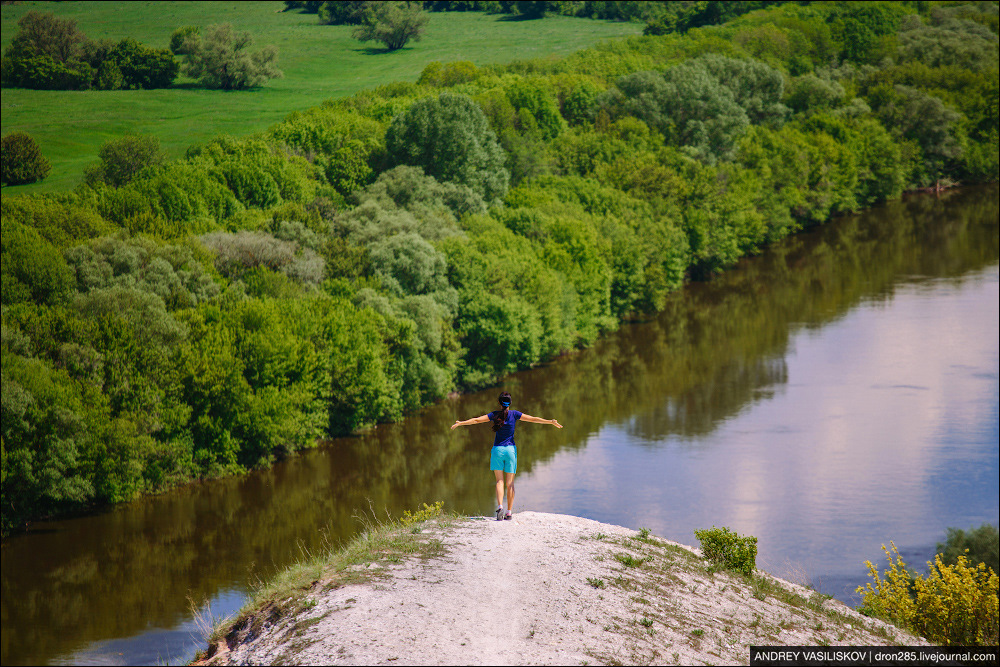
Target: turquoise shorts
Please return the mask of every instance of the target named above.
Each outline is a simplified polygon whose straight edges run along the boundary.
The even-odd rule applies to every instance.
[[[508,473],[516,473],[517,463],[517,451],[516,446],[510,445],[496,446],[492,447],[490,465],[490,469],[496,471],[502,471]]]

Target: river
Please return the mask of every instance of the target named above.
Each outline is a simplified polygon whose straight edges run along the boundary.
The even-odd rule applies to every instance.
[[[692,531],[717,525],[759,537],[758,566],[856,605],[855,588],[866,581],[865,559],[883,563],[880,545],[893,540],[908,563],[928,561],[950,525],[965,529],[998,520],[998,380],[1000,325],[998,190],[996,184],[934,195],[914,196],[788,239],[709,282],[693,284],[673,295],[660,316],[628,325],[589,348],[505,379],[502,386],[514,395],[514,407],[532,415],[561,420],[564,430],[524,422],[518,429],[520,460],[516,508],[562,513],[638,528],[684,543],[697,544]],[[239,608],[248,588],[308,550],[343,542],[370,522],[441,499],[449,510],[487,515],[493,508],[488,425],[450,431],[450,423],[490,411],[500,388],[454,398],[357,437],[338,439],[266,471],[188,487],[90,515],[38,523],[2,545],[2,664],[149,664],[185,662],[202,644],[200,625]]]

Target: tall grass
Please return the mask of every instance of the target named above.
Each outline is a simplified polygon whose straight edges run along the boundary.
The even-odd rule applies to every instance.
[[[129,91],[41,91],[4,88],[2,95],[2,134],[22,130],[32,135],[53,167],[49,177],[40,183],[4,189],[5,193],[68,190],[81,181],[84,167],[95,161],[98,148],[106,140],[130,132],[157,136],[169,157],[179,157],[190,146],[222,133],[244,135],[265,129],[291,112],[393,81],[415,81],[428,62],[468,60],[480,65],[547,56],[562,56],[610,38],[639,34],[642,24],[599,21],[569,17],[555,17],[532,21],[508,21],[502,16],[473,12],[432,13],[424,38],[390,54],[350,38],[351,27],[319,25],[316,15],[282,11],[284,2],[84,2],[62,3],[30,2],[2,7],[2,46],[5,50],[17,31],[17,21],[30,10],[49,12],[77,21],[79,28],[91,39],[132,37],[152,47],[165,48],[174,29],[183,26],[231,22],[237,30],[251,32],[257,46],[276,44],[284,77],[252,91],[216,91],[203,89],[182,76],[170,89]]]

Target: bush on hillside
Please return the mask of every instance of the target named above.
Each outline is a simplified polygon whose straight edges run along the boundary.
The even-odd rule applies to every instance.
[[[170,50],[150,48],[129,37],[116,42],[111,40],[91,41],[86,42],[81,49],[81,60],[92,68],[93,76],[89,86],[102,90],[133,89],[154,89],[169,87],[179,74],[179,65]]]
[[[317,13],[321,6],[325,4],[324,0],[284,0],[285,11],[289,11],[299,9],[304,13]]]
[[[332,25],[359,25],[363,23],[366,17],[378,3],[371,0],[337,0],[317,3],[299,3],[307,13],[317,13],[320,23]],[[311,9],[310,5],[316,5],[316,9]]]
[[[199,80],[206,87],[227,90],[240,90],[262,86],[270,79],[283,77],[283,72],[276,67],[278,49],[271,44],[257,51],[250,51],[254,41],[248,32],[239,33],[234,31],[230,23],[209,26],[203,35],[199,33],[190,33],[180,46],[187,55],[183,70],[186,75]]]
[[[420,42],[428,17],[422,10],[421,2],[411,2],[404,0],[385,0],[365,9],[358,27],[352,32],[352,36],[362,42],[375,41],[383,43],[388,51],[398,50],[411,40]]]
[[[93,69],[85,63],[75,60],[63,63],[55,60],[50,56],[44,54],[31,57],[4,57],[2,73],[4,87],[21,87],[42,90],[81,90],[90,88],[94,73]]]
[[[30,58],[40,56],[47,56],[57,62],[64,63],[71,60],[77,56],[80,48],[86,40],[86,36],[77,28],[76,22],[70,19],[60,19],[50,13],[42,13],[31,10],[18,21],[18,30],[11,42],[4,59],[17,58]]]
[[[176,55],[187,55],[187,51],[184,45],[187,40],[200,34],[201,29],[197,26],[186,26],[175,29],[171,36],[169,46],[170,51]]]
[[[19,31],[3,57],[3,85],[50,90],[82,90],[96,88],[101,90],[162,88],[171,85],[178,73],[179,67],[170,50],[146,47],[133,39],[91,41],[77,29],[75,21],[60,19],[50,14],[41,14],[32,10],[19,21]]]
[[[48,174],[51,168],[49,162],[42,154],[35,140],[28,134],[24,132],[14,132],[2,138],[2,176],[1,180],[3,185],[17,185],[31,183],[44,179]]]
[[[694,530],[695,537],[700,541],[704,557],[709,560],[720,564],[727,568],[748,576],[754,574],[757,549],[757,538],[753,536],[740,536],[726,527],[718,528]]]
[[[104,183],[116,188],[126,185],[143,169],[163,164],[164,156],[160,149],[159,139],[151,135],[138,135],[130,134],[117,139],[107,141],[100,148],[98,154],[100,162],[90,166],[86,172],[86,181],[92,185]]]

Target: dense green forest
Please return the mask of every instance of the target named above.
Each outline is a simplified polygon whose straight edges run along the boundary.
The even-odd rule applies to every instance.
[[[196,478],[243,472],[330,437],[363,430],[459,391],[490,386],[506,374],[591,343],[626,320],[657,312],[686,280],[710,277],[790,233],[897,197],[905,190],[998,180],[998,2],[818,3],[780,3],[724,22],[605,43],[567,57],[479,67],[470,62],[430,63],[417,82],[393,83],[295,113],[258,136],[223,136],[190,148],[182,160],[165,160],[150,140],[130,135],[110,142],[74,192],[2,198],[2,494],[4,534],[32,518],[132,498]]]

